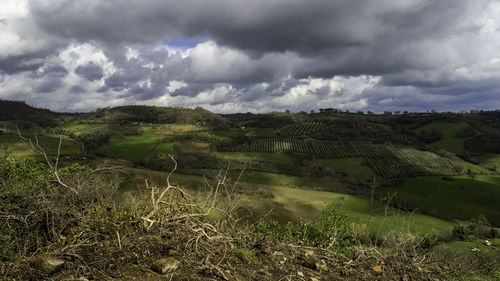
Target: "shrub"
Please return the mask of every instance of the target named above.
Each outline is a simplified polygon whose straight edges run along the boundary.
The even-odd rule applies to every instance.
[[[110,137],[110,133],[108,129],[100,129],[94,131],[90,133],[86,133],[76,136],[76,140],[82,143],[86,152],[96,148],[101,145],[104,144],[108,143]]]
[[[463,139],[472,137],[476,135],[476,131],[471,127],[465,127],[467,128],[463,128],[458,131],[455,136],[459,138],[463,138]]]
[[[422,142],[427,143],[432,143],[440,140],[443,138],[443,134],[438,130],[434,128],[430,130],[424,130],[419,133],[418,137]]]
[[[330,209],[322,212],[322,213],[318,219],[311,221],[301,221],[298,223],[292,223],[290,222],[284,226],[281,226],[277,221],[262,221],[258,223],[256,227],[258,232],[267,235],[272,236],[280,240],[286,240],[286,239],[302,241],[307,246],[329,249],[339,248],[347,246],[351,244],[353,239],[353,233],[347,223],[347,218],[343,211]]]
[[[7,192],[17,192],[21,193],[24,192],[28,189],[37,187],[48,180],[52,179],[52,176],[47,167],[43,164],[37,162],[35,158],[29,157],[21,159],[16,159],[8,155],[5,160],[0,163],[0,188],[0,194]]]
[[[52,244],[71,242],[59,240],[73,235],[72,230],[83,222],[95,205],[110,203],[118,185],[108,177],[93,172],[89,167],[76,164],[59,170],[59,174],[67,184],[75,188],[79,194],[71,192],[68,188],[63,188],[56,183],[52,174],[46,165],[38,162],[33,158],[16,159],[9,157],[4,161],[0,163],[0,216],[2,220],[0,224],[0,260],[14,260],[40,250]]]
[[[237,256],[243,261],[248,264],[253,264],[257,265],[263,263],[256,257],[255,253],[251,250],[243,248],[235,248],[234,250],[233,248],[233,253]]]

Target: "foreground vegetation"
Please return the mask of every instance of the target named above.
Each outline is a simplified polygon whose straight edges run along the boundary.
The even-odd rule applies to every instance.
[[[59,114],[10,102],[0,117],[0,275],[6,279],[86,279],[187,280],[315,280],[475,280],[498,280],[498,230],[500,215],[497,210],[499,178],[498,164],[500,116],[493,112],[470,114],[440,114],[362,115],[323,109],[320,113],[290,113],[217,115],[200,108],[192,109],[133,106],[100,109],[88,114]],[[65,266],[53,271],[41,266],[48,259]],[[40,118],[26,118],[11,109],[28,112]],[[168,272],[158,273],[166,261]]]
[[[460,235],[499,242],[490,238],[496,231],[482,222],[461,226],[442,236],[419,236],[405,230],[389,231],[382,236],[367,235],[350,227],[346,213],[342,207],[328,206],[315,219],[282,225],[272,220],[262,220],[255,226],[242,223],[248,194],[243,185],[220,174],[213,184],[207,183],[208,192],[188,191],[170,183],[168,176],[162,183],[145,182],[142,188],[118,202],[116,195],[120,180],[114,170],[75,165],[59,170],[63,182],[73,187],[73,191],[55,182],[50,169],[31,158],[20,160],[7,157],[0,166],[0,194],[2,223],[0,257],[1,262],[0,273],[7,279],[52,279],[61,280],[71,278],[160,280],[173,278],[179,280],[233,279],[252,280],[311,277],[320,280],[358,280],[362,279],[383,280],[450,278],[461,280],[476,278],[494,280],[500,275],[495,269],[499,258],[494,254],[495,244],[482,247],[480,252],[466,252],[456,257],[455,252],[463,250],[463,244],[454,242],[446,246],[433,247],[444,241],[463,241]]]

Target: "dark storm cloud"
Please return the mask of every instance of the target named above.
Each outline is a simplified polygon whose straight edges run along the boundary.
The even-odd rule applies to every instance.
[[[297,108],[320,104],[323,99],[345,106],[363,107],[383,108],[414,107],[425,108],[449,99],[448,104],[457,108],[482,103],[491,105],[498,95],[500,86],[492,81],[500,81],[500,41],[497,0],[408,0],[404,1],[382,0],[252,0],[183,0],[91,0],[87,1],[65,0],[43,1],[29,0],[27,18],[9,19],[0,24],[0,32],[6,30],[16,35],[6,42],[11,45],[0,44],[0,75],[14,76],[20,72],[37,81],[32,87],[38,92],[53,92],[63,87],[63,77],[71,87],[66,92],[76,95],[82,89],[89,93],[96,93],[131,101],[145,101],[167,95],[170,82],[182,81],[188,85],[170,93],[171,98],[215,105],[232,102],[283,108],[288,103],[284,100],[268,103],[294,91],[298,103]],[[366,75],[377,78],[377,82],[359,85],[363,80],[340,86],[316,81],[314,86],[309,84],[313,78],[343,77],[342,81]],[[63,70],[49,67],[57,64],[64,56],[66,68],[87,80],[81,85]],[[76,46],[93,45],[94,62],[81,65],[80,56],[89,55],[87,46],[77,50]],[[190,40],[190,50],[182,53],[160,45],[182,46]],[[213,99],[208,98],[199,92],[209,92]],[[310,99],[301,104],[300,98]]]
[[[44,81],[34,90],[38,93],[51,93],[56,91],[64,86],[63,82],[59,79],[49,79]]]
[[[164,64],[169,58],[169,53],[168,51],[164,49],[156,50],[151,50],[147,48],[142,48],[138,51],[139,53],[139,57],[146,63],[153,63],[159,65]]]
[[[209,84],[201,84],[191,83],[186,86],[176,90],[169,95],[173,97],[180,96],[194,97],[196,96],[201,92],[213,89],[213,85]]]
[[[448,54],[438,49],[441,39],[450,34],[464,34],[478,32],[473,24],[465,25],[468,15],[481,11],[489,1],[483,0],[473,1],[459,0],[424,1],[362,0],[343,1],[339,0],[316,0],[302,1],[298,0],[254,1],[215,0],[208,2],[201,0],[170,1],[156,0],[135,1],[131,0],[111,1],[90,1],[83,4],[77,1],[63,1],[50,6],[33,1],[31,10],[37,23],[48,32],[64,38],[74,38],[81,41],[96,40],[112,45],[122,45],[126,43],[150,43],[159,42],[165,38],[186,37],[207,37],[216,40],[219,44],[247,51],[252,54],[279,53],[290,51],[308,59],[296,66],[293,72],[296,77],[330,77],[337,74],[353,75],[362,74],[380,75],[410,68],[421,69],[432,67],[446,60]],[[143,60],[165,60],[167,54],[155,54],[150,52]],[[257,71],[255,79],[261,81],[271,73]],[[227,77],[228,82],[238,78]],[[114,62],[121,61],[113,57]],[[444,58],[436,60],[440,55]],[[433,46],[437,48],[429,50]]]
[[[68,72],[63,66],[57,65],[49,65],[43,70],[43,74],[46,75],[59,75],[64,77],[65,76],[69,73]]]
[[[132,67],[125,69],[125,71],[118,71],[114,73],[110,76],[105,79],[105,85],[108,87],[118,91],[128,87],[132,86],[137,82],[147,77],[151,72],[149,69],[140,67],[137,68]]]
[[[243,102],[251,102],[259,99],[260,98],[267,96],[269,93],[266,88],[261,85],[262,84],[258,84],[250,87],[241,91],[240,99],[239,100]]]
[[[382,23],[377,17],[381,14],[390,14],[395,6],[393,1],[383,0],[375,2],[364,0],[341,1],[329,0],[311,0],[307,1],[290,0],[266,1],[262,0],[254,1],[215,0],[208,2],[201,0],[170,1],[150,0],[143,1],[120,0],[111,2],[97,1],[90,1],[83,4],[76,1],[64,1],[51,6],[32,2],[31,10],[38,24],[50,32],[62,37],[74,37],[81,40],[99,40],[110,43],[147,43],[156,42],[164,37],[173,37],[180,35],[191,37],[204,37],[209,36],[221,43],[241,49],[264,52],[273,51],[281,52],[287,50],[315,51],[337,47],[369,44],[379,36]],[[129,24],[123,24],[125,18]]]
[[[254,1],[214,0],[207,2],[203,0],[168,1],[152,0],[139,1],[127,0],[115,1],[90,1],[83,4],[77,1],[66,1],[50,6],[33,2],[31,7],[37,23],[47,31],[65,38],[75,38],[81,40],[99,40],[110,44],[129,43],[146,43],[157,42],[165,37],[175,37],[181,34],[188,37],[209,36],[221,44],[252,51],[263,52],[282,52],[288,50],[309,53],[354,46],[377,46],[388,40],[388,46],[396,40],[409,39],[414,40],[431,37],[438,38],[461,27],[463,16],[482,8],[487,1],[446,0],[436,1],[404,1],[382,0],[378,1],[362,0],[343,1],[339,0],[314,0],[302,1],[298,0]],[[125,18],[128,24],[124,24]]]
[[[129,95],[134,96],[135,99],[141,101],[149,100],[162,95],[165,93],[165,85],[154,85],[150,87],[143,85],[141,86],[137,85],[133,87],[129,90]]]
[[[103,86],[97,89],[98,94],[99,93],[105,93],[109,91],[111,89],[107,86]]]
[[[100,80],[103,78],[104,74],[102,68],[97,64],[93,62],[90,62],[86,65],[82,65],[78,66],[75,70],[75,73],[89,81],[93,81]]]
[[[372,109],[379,112],[387,110],[397,111],[403,108],[407,110],[414,111],[428,110],[435,109],[441,111],[455,111],[475,109],[482,109],[491,110],[500,108],[500,101],[498,98],[500,95],[500,83],[498,79],[477,82],[457,83],[450,86],[442,87],[434,87],[420,88],[412,86],[385,86],[381,84],[373,88],[367,90],[362,94],[368,98]]]
[[[62,66],[58,65],[44,65],[39,67],[36,71],[31,71],[33,72],[29,73],[28,77],[36,79],[48,78],[49,79],[61,79],[68,75],[68,71]]]
[[[44,62],[40,60],[35,60],[38,58],[45,57],[44,55],[39,53],[39,54],[20,55],[16,56],[11,56],[1,59],[0,60],[0,74],[4,74],[11,75],[20,72],[31,71],[35,71],[44,65]]]
[[[70,92],[74,94],[86,93],[86,90],[82,87],[78,85],[75,85],[70,88]]]
[[[122,90],[129,84],[127,80],[124,76],[118,73],[116,73],[112,75],[105,79],[105,83],[106,87],[110,88],[116,91],[120,91]]]
[[[51,93],[56,91],[64,87],[64,83],[63,83],[62,79],[68,75],[68,71],[62,66],[58,65],[46,65],[37,71],[30,74],[29,76],[37,81],[41,81],[35,89],[36,93]]]
[[[282,79],[273,81],[266,90],[268,91],[285,92],[286,92],[295,87],[299,85],[303,85],[307,82],[299,80],[298,80],[291,77],[289,77]]]
[[[6,74],[11,75],[19,72],[34,71],[45,65],[44,61],[57,53],[60,48],[62,48],[68,44],[68,39],[52,35],[40,29],[30,17],[30,20],[15,18],[10,20],[4,19],[0,24],[0,40],[2,41],[0,45],[0,74]]]

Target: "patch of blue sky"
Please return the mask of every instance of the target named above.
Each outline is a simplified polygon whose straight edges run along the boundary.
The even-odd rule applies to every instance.
[[[207,40],[199,39],[186,39],[182,38],[184,39],[167,39],[163,40],[163,45],[167,45],[167,46],[176,48],[181,49],[188,49],[196,47],[197,45],[206,41]]]

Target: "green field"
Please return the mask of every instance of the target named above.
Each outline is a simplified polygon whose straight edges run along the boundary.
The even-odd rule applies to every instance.
[[[247,129],[239,130],[235,130],[217,131],[213,131],[213,135],[214,134],[221,137],[228,137],[233,138],[241,134],[253,133],[255,136],[260,137],[272,137],[277,136],[276,132],[274,129],[270,128],[245,128]]]
[[[435,248],[434,251],[450,251],[456,254],[474,254],[471,249],[475,248],[480,250],[481,253],[500,259],[500,253],[497,251],[500,246],[500,237],[495,239],[487,239],[493,244],[490,246],[485,245],[485,240],[481,239],[477,239],[473,241],[455,241],[440,245]]]
[[[463,172],[466,173],[468,173],[469,169],[472,173],[479,174],[494,174],[494,173],[486,168],[482,165],[477,165],[467,162],[462,162],[465,164],[466,168],[467,169]]]
[[[188,124],[155,124],[153,125],[143,125],[140,127],[144,130],[144,135],[153,136],[161,136],[182,133],[200,131],[206,130],[209,128]]]
[[[467,220],[478,216],[483,213],[490,221],[500,225],[500,210],[498,207],[498,198],[500,198],[500,177],[496,176],[478,175],[473,181],[470,177],[464,176],[455,176],[450,180],[444,180],[440,177],[434,176],[412,178],[408,180],[401,186],[388,188],[383,188],[380,192],[387,193],[397,192],[397,199],[406,201],[410,207],[415,208],[419,211],[430,215],[452,219]]]
[[[314,161],[319,164],[323,167],[327,167],[332,169],[333,171],[347,174],[347,175],[356,179],[361,182],[372,182],[375,176],[377,183],[382,179],[376,175],[376,174],[370,167],[367,163],[365,159],[360,157],[361,158],[354,158],[332,159],[319,159],[315,158]]]
[[[258,184],[271,185],[294,187],[311,189],[316,190],[320,190],[333,191],[340,192],[345,190],[345,186],[340,182],[334,181],[330,178],[326,177],[322,178],[316,178],[305,176],[301,177],[279,174],[255,171],[248,171],[244,176],[244,181]]]
[[[37,155],[31,148],[29,142],[25,142],[21,140],[17,134],[11,132],[7,132],[0,135],[0,148],[10,148],[12,155],[22,157],[22,156]],[[38,142],[41,147],[49,154],[56,154],[58,149],[59,141],[60,136],[52,135],[38,135]],[[61,146],[61,155],[69,155],[80,154],[82,151],[82,146],[80,143],[73,140],[63,135],[63,140]],[[27,138],[32,139],[33,144],[36,144],[36,140],[34,135],[29,133],[23,133],[23,137]]]
[[[492,169],[493,171],[495,167],[497,171],[500,171],[500,154],[496,154],[488,153],[475,157],[474,156],[474,160],[482,165],[483,165],[488,169]]]
[[[155,171],[130,167],[126,167],[125,170],[131,177],[131,180],[124,189],[129,190],[141,190],[145,188],[145,180],[148,179],[149,183],[154,182],[162,185],[166,184],[166,180],[169,172]],[[192,175],[186,175],[177,173],[173,173],[170,179],[171,184],[178,185],[184,188],[190,189],[192,190],[197,189],[204,184],[204,180],[202,176]]]
[[[276,153],[254,152],[219,152],[218,155],[220,157],[227,160],[241,160],[260,161],[264,161],[273,163],[277,164],[290,165],[294,164],[288,155],[284,153]]]
[[[112,158],[138,162],[143,160],[153,152],[171,153],[175,153],[172,142],[162,143],[163,137],[161,136],[126,136],[122,137],[111,137],[108,144],[103,145],[98,148],[97,152]]]
[[[433,143],[430,145],[439,149],[444,149],[451,152],[460,154],[465,152],[464,143],[465,139],[462,139],[455,136],[457,132],[464,128],[469,127],[469,124],[465,122],[458,122],[454,123],[445,121],[435,121],[420,127],[414,131],[419,134],[421,131],[426,130],[436,129],[443,134],[443,139]]]
[[[105,124],[94,124],[78,123],[74,123],[64,127],[64,132],[68,134],[76,134],[87,133],[100,129],[105,128],[109,125]]]
[[[179,140],[181,141],[176,141],[174,146],[175,146],[177,152],[180,153],[184,153],[188,154],[193,153],[197,154],[198,153],[211,153],[210,145],[207,143],[203,142],[199,142],[188,140]]]
[[[353,227],[358,231],[367,231],[371,233],[382,235],[392,230],[408,230],[414,233],[427,234],[436,234],[452,228],[455,224],[453,222],[419,214],[411,214],[400,211],[369,200],[361,197],[330,192],[317,191],[279,186],[267,186],[275,197],[271,199],[265,199],[274,201],[278,203],[275,207],[278,215],[277,218],[284,222],[288,220],[296,221],[300,218],[309,219],[313,219],[320,214],[323,209],[330,205],[335,206],[340,200],[344,200],[341,209],[345,211],[349,221]]]
[[[274,180],[280,180],[281,185],[255,183],[253,179],[244,178],[240,183],[246,190],[268,190],[273,194],[273,198],[265,198],[260,201],[253,198],[245,206],[250,209],[253,215],[258,214],[262,215],[271,211],[269,217],[284,223],[301,219],[314,219],[320,214],[322,210],[343,200],[342,208],[345,212],[352,227],[359,231],[382,235],[392,230],[404,231],[408,230],[414,233],[425,234],[436,234],[452,228],[456,223],[420,214],[411,214],[394,209],[361,197],[326,191],[317,191],[287,186],[286,184],[295,184],[293,177],[279,176]],[[165,184],[168,173],[128,167],[125,170],[133,177],[124,189],[137,191],[145,188],[144,179]],[[204,180],[202,176],[186,175],[175,173],[171,177],[171,182],[193,190],[203,186]],[[294,178],[297,180],[307,182],[307,178]]]

